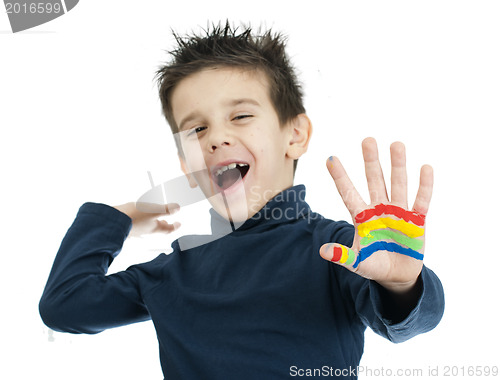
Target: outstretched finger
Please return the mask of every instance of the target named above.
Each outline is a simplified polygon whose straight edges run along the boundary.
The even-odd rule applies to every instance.
[[[372,204],[384,203],[388,201],[388,196],[382,169],[379,160],[378,150],[376,142],[374,138],[365,138],[362,143],[362,149],[365,166],[365,170],[368,187]]]
[[[391,157],[391,203],[407,209],[408,208],[407,191],[407,182],[406,159],[405,145],[400,142],[396,142],[391,145],[390,149]]]
[[[327,161],[327,167],[335,183],[339,193],[341,196],[348,210],[353,217],[367,207],[367,206],[352,183],[340,161],[337,157],[332,156]]]
[[[426,215],[428,211],[432,195],[433,187],[433,168],[429,165],[425,165],[421,167],[420,176],[420,182],[419,187],[414,205],[412,210],[421,214]]]

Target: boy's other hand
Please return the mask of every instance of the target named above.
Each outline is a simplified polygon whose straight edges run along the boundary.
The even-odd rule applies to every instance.
[[[130,202],[125,204],[113,207],[130,217],[132,220],[132,227],[129,236],[140,236],[155,233],[169,233],[175,231],[180,227],[180,223],[176,222],[170,224],[164,220],[160,220],[159,218],[167,215],[171,215],[179,211],[180,207],[178,204],[170,203],[172,204],[159,205],[155,204],[148,208],[148,204],[140,203],[140,209],[137,208],[137,204],[133,202]],[[151,212],[147,212],[149,208]]]
[[[372,138],[368,138],[363,141],[362,146],[367,181],[371,200],[370,204],[365,203],[351,182],[338,158],[330,157],[327,162],[327,167],[347,208],[351,214],[356,231],[352,247],[348,248],[336,243],[324,244],[320,249],[320,253],[323,258],[343,266],[361,276],[376,281],[387,289],[396,294],[404,295],[414,289],[423,265],[425,216],[427,214],[431,198],[433,185],[433,168],[425,164],[421,169],[419,189],[412,210],[408,210],[407,191],[406,156],[404,144],[396,142],[391,145],[391,198],[390,201],[379,161],[376,141]]]

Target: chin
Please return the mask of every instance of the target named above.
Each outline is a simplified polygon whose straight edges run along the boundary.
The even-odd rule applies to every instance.
[[[227,194],[222,192],[213,197],[210,201],[214,209],[224,218],[234,223],[243,223],[251,216],[250,211],[251,208],[249,204],[243,186],[240,191]]]

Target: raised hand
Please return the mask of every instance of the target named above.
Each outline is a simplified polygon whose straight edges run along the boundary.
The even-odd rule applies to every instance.
[[[404,145],[398,142],[391,144],[391,199],[389,199],[381,167],[379,162],[376,141],[372,138],[366,138],[362,144],[362,148],[370,197],[370,204],[365,203],[351,182],[338,158],[330,157],[327,162],[327,167],[347,208],[351,214],[356,231],[352,247],[347,247],[334,243],[324,244],[320,249],[320,253],[323,258],[343,266],[361,276],[376,281],[388,289],[397,292],[403,292],[410,289],[415,284],[423,265],[424,249],[425,215],[427,214],[432,193],[433,181],[433,172],[431,166],[425,165],[421,168],[419,189],[412,210],[408,210],[407,191],[406,158]]]

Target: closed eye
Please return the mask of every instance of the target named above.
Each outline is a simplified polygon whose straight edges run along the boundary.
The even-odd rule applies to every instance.
[[[243,115],[238,115],[233,118],[232,121],[243,120],[241,119],[249,118],[253,117],[253,115],[245,114]]]

